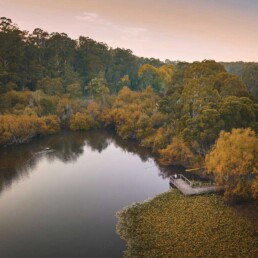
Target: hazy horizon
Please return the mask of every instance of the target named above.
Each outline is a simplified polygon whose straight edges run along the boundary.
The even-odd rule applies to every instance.
[[[258,62],[258,15],[258,2],[254,0],[243,1],[239,0],[221,0],[217,1],[207,0],[190,0],[186,1],[172,0],[163,0],[159,1],[149,0],[137,1],[133,0],[129,2],[125,1],[111,0],[108,3],[102,0],[75,0],[53,1],[47,0],[43,1],[23,0],[0,0],[0,7],[2,11],[0,15],[9,18],[23,30],[27,30],[31,32],[36,28],[40,28],[50,33],[54,32],[65,33],[71,38],[76,39],[80,36],[87,36],[99,42],[106,43],[109,47],[116,48],[116,47],[130,49],[137,56],[158,58],[164,61],[164,59],[185,61],[189,62],[210,59],[223,62],[234,62],[238,61],[253,62]]]

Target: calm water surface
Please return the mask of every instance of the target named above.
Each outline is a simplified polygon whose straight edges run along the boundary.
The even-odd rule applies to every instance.
[[[4,148],[0,149],[0,257],[7,258],[69,257],[82,258],[106,257],[111,258],[122,257],[125,244],[115,232],[115,228],[117,220],[115,216],[116,212],[133,203],[143,201],[169,189],[168,177],[174,171],[159,167],[149,152],[138,147],[135,143],[124,141],[105,131],[85,133],[64,133],[44,139],[37,139],[30,143],[19,146]]]

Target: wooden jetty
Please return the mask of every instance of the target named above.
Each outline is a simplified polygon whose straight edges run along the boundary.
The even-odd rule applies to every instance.
[[[194,187],[191,181],[181,174],[173,176],[170,177],[170,184],[172,184],[174,186],[181,192],[185,195],[197,195],[206,193],[213,192],[216,190],[216,186],[208,186]]]

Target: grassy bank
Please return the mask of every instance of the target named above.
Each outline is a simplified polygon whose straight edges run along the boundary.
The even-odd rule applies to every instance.
[[[147,202],[140,204],[136,204],[118,213],[118,220],[117,231],[120,236],[127,241],[127,249],[125,253],[126,257],[197,257],[258,257],[258,219],[250,220],[242,215],[233,208],[226,205],[223,201],[222,197],[215,195],[209,195],[189,197],[184,197],[175,190],[162,194]]]

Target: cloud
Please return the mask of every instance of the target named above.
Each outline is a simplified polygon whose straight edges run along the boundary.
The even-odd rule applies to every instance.
[[[138,27],[126,26],[118,24],[116,24],[102,17],[97,13],[89,12],[84,12],[80,15],[75,16],[76,19],[87,23],[90,25],[98,27],[99,31],[101,29],[106,29],[111,34],[117,35],[119,37],[120,41],[125,42],[132,41],[145,42],[149,41],[149,39],[147,35],[148,30],[146,28]]]
[[[81,15],[75,16],[76,19],[82,21],[92,23],[103,25],[110,26],[114,25],[109,21],[102,18],[101,17],[99,14],[91,12],[83,12],[83,14]]]
[[[138,39],[138,41],[140,41],[144,42],[148,41],[148,37],[146,35],[147,30],[145,28],[133,27],[129,27],[121,29],[120,30],[121,34],[122,34],[121,38],[125,41],[127,41],[133,39]]]

